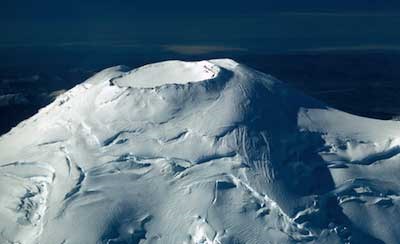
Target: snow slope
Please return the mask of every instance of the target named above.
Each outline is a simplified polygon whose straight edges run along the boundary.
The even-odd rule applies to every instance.
[[[274,78],[227,59],[196,62],[169,61],[149,65],[130,71],[129,67],[119,66],[107,69],[58,97],[53,103],[0,138],[0,243],[28,244],[153,243],[225,243],[397,243],[400,238],[400,176],[400,122],[375,120],[359,117],[333,109],[292,89]]]

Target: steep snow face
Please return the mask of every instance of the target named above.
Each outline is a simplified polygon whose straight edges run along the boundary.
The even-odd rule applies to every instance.
[[[396,243],[400,238],[399,215],[400,191],[400,178],[398,174],[400,166],[400,122],[372,120],[355,116],[332,109],[288,87],[274,78],[227,59],[196,62],[169,61],[150,65],[132,70],[122,65],[105,70],[60,96],[51,104],[0,138],[0,243],[42,244],[121,243],[369,243]]]

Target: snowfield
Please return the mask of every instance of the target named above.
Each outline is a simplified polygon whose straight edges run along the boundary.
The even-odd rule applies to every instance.
[[[197,62],[170,61],[147,65],[133,70],[123,66],[109,68],[61,95],[51,104],[0,138],[0,244],[71,244],[192,243],[201,244],[328,243],[398,243],[400,239],[400,121],[382,121],[359,117],[333,109],[291,88],[274,78],[227,59]]]

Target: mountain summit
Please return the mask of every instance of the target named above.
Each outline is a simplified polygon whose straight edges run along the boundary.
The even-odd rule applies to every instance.
[[[132,70],[122,65],[104,70],[60,96],[51,104],[0,138],[0,243],[41,244],[193,243],[199,244],[262,243],[396,243],[400,238],[400,227],[397,223],[400,218],[400,121],[382,121],[359,117],[333,109],[291,88],[274,78],[228,59],[196,62],[169,61],[148,65]]]

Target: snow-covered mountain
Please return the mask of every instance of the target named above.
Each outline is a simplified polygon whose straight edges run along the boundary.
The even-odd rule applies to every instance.
[[[147,65],[134,70],[121,66],[107,69],[58,97],[53,103],[0,138],[0,243],[26,244],[159,243],[249,244],[255,243],[397,243],[400,239],[400,155],[400,122],[375,120],[359,117],[333,109],[292,89],[274,78],[227,59],[196,62],[170,61]]]

